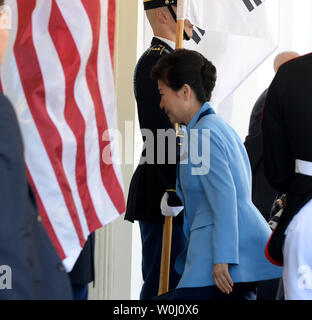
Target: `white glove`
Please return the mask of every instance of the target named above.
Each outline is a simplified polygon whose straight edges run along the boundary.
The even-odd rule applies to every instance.
[[[168,200],[169,194],[166,192],[165,192],[161,200],[160,208],[163,216],[171,217],[176,217],[184,208],[185,207],[181,206],[172,207],[168,205]]]

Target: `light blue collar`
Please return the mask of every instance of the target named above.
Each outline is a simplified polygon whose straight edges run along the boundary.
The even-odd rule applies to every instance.
[[[209,102],[205,102],[203,105],[194,116],[188,125],[187,124],[186,130],[188,130],[188,131],[193,128],[194,128],[197,123],[199,118],[202,113],[208,110],[210,110],[210,111],[211,114],[215,114],[215,112],[211,106],[210,106]]]

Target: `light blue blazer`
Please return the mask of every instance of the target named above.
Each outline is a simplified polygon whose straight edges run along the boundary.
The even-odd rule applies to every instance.
[[[184,205],[184,232],[188,242],[188,247],[178,258],[175,265],[177,270],[182,276],[177,288],[188,287],[199,287],[215,285],[212,273],[214,264],[229,263],[229,272],[234,282],[248,282],[279,278],[282,274],[282,268],[274,266],[265,258],[265,246],[271,234],[271,230],[263,217],[253,204],[251,198],[251,170],[246,150],[236,132],[214,112],[209,103],[205,103],[191,121],[186,128],[187,135],[184,139],[182,149],[187,150],[177,169],[177,193]],[[198,121],[200,114],[209,109],[212,114],[203,117]],[[200,159],[201,155],[204,159]]]

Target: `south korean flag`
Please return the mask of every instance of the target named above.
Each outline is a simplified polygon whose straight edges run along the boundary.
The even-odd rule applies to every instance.
[[[205,30],[204,30],[199,27],[194,27],[193,34],[192,38],[196,44],[200,44],[199,43],[204,35],[205,35]]]
[[[184,43],[185,48],[195,50],[201,53],[217,67],[217,84],[213,94],[212,104],[218,113],[231,124],[232,106],[228,102],[234,92],[246,78],[276,50],[278,41],[279,17],[279,0],[195,0],[189,0],[186,12],[186,18],[194,25],[193,40]]]
[[[195,26],[202,30],[208,31],[223,32],[233,34],[256,37],[264,37],[270,34],[269,24],[267,22],[267,9],[271,7],[266,2],[270,3],[272,0],[221,0],[189,0],[187,3],[186,18],[192,22]]]

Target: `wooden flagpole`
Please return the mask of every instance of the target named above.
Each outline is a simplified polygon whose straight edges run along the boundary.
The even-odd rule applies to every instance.
[[[159,286],[158,295],[164,294],[164,293],[168,292],[169,288],[170,259],[171,255],[172,231],[172,217],[165,217],[165,221],[163,230],[162,251],[161,261],[160,274]],[[186,8],[187,0],[177,0],[177,21],[176,44],[176,49],[180,49],[183,48],[184,30],[185,12]],[[178,125],[176,122],[175,127],[176,133],[178,133]]]

